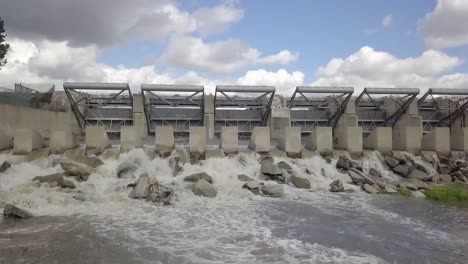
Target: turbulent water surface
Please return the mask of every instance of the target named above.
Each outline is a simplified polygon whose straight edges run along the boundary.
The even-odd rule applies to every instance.
[[[335,171],[333,162],[329,165],[320,157],[295,162],[292,166],[296,172],[302,172],[307,168],[314,173],[307,176],[314,187],[312,191],[300,190],[290,186],[285,187],[285,198],[280,199],[260,197],[240,188],[242,184],[235,176],[240,173],[254,176],[260,167],[254,155],[246,155],[243,164],[236,158],[212,159],[200,165],[186,165],[181,176],[172,177],[167,160],[156,159],[151,162],[140,149],[120,156],[119,160],[107,160],[87,182],[75,182],[79,190],[68,192],[43,185],[37,187],[31,181],[32,177],[62,171],[59,165],[53,166],[55,157],[28,163],[10,155],[1,155],[0,162],[7,159],[15,164],[4,174],[0,174],[0,201],[13,203],[32,212],[36,217],[20,221],[8,219],[0,220],[0,263],[465,263],[468,259],[468,209],[449,207],[424,200],[385,195],[368,195],[361,192],[336,194],[327,192],[327,185],[335,179],[349,180],[347,176]],[[179,200],[170,206],[158,206],[139,200],[130,200],[125,185],[135,179],[117,179],[114,172],[121,161],[132,161],[141,165],[136,173],[147,171],[156,176],[160,182],[175,189]],[[182,177],[200,171],[207,171],[213,178],[219,195],[213,199],[193,196]],[[383,167],[373,154],[365,160],[364,169],[372,167],[381,170],[390,182],[394,176]],[[346,188],[357,188],[347,184]]]

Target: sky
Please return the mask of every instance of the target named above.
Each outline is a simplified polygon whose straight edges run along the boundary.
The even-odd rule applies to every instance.
[[[7,42],[11,45],[7,65],[0,69],[0,83],[55,83],[59,89],[63,81],[104,82],[128,82],[135,92],[142,83],[177,84],[203,84],[210,93],[217,84],[260,85],[275,85],[279,94],[290,95],[297,85],[364,87],[405,87],[426,88],[433,87],[468,88],[468,0],[462,0],[313,0],[280,1],[262,0],[205,0],[15,0],[0,0],[0,15],[5,23]]]

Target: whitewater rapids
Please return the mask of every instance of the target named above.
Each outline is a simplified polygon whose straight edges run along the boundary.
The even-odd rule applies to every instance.
[[[141,148],[119,155],[117,160],[106,160],[86,182],[75,182],[76,190],[61,190],[32,182],[32,178],[63,171],[55,161],[61,157],[56,154],[33,162],[25,162],[25,157],[0,154],[0,163],[7,159],[13,166],[0,176],[0,208],[6,203],[12,203],[33,213],[37,217],[14,223],[8,220],[0,220],[0,263],[22,262],[27,263],[146,263],[466,263],[468,244],[468,210],[446,207],[426,201],[387,195],[368,195],[349,183],[349,177],[335,170],[336,159],[329,163],[319,156],[304,160],[294,160],[286,158],[275,158],[275,162],[283,160],[292,166],[295,172],[310,180],[313,190],[304,190],[284,185],[285,198],[279,199],[256,196],[249,191],[241,188],[242,184],[237,178],[238,173],[258,179],[260,168],[257,154],[241,154],[243,162],[239,162],[239,157],[210,159],[198,165],[185,164],[182,173],[173,178],[168,159],[150,159]],[[171,206],[159,206],[140,200],[129,200],[127,184],[136,179],[117,179],[117,165],[127,160],[139,165],[135,176],[146,171],[161,183],[174,189],[178,200]],[[185,176],[202,171],[209,173],[219,194],[215,199],[195,196],[183,180]],[[362,160],[365,173],[371,168],[378,169],[389,182],[396,182],[397,176],[383,166],[377,152],[371,152]],[[341,179],[347,189],[354,189],[355,193],[329,193],[329,185],[334,179]]]

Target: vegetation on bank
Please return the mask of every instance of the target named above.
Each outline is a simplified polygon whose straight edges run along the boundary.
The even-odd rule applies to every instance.
[[[425,191],[425,194],[428,199],[439,201],[468,201],[468,191],[465,189],[459,186],[442,186],[440,187],[434,187],[429,189]]]
[[[401,188],[403,189],[399,189],[398,192],[401,195],[406,197],[410,197],[412,193],[412,191],[406,188]]]

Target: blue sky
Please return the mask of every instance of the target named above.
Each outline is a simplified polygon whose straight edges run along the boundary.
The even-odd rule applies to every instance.
[[[296,85],[323,85],[405,87],[468,87],[468,1],[462,0],[352,0],[299,0],[295,1],[241,0],[100,0],[25,0],[21,2],[0,0],[0,14],[4,19],[7,32],[13,48],[9,55],[9,63],[0,73],[0,77],[7,80],[17,78],[19,72],[31,81],[60,81],[64,80],[93,81],[124,81],[137,84],[141,82],[189,83],[212,85],[219,83],[274,85],[288,91]],[[30,2],[27,9],[25,2]]]
[[[237,38],[247,42],[252,46],[266,53],[272,53],[284,49],[300,52],[300,59],[283,67],[290,71],[298,70],[309,73],[307,80],[311,82],[314,78],[313,73],[319,66],[324,65],[331,59],[337,57],[345,57],[356,51],[363,46],[370,46],[377,50],[386,51],[398,57],[417,57],[426,49],[423,38],[418,31],[418,22],[437,5],[435,0],[414,0],[410,1],[402,0],[389,1],[379,0],[374,1],[364,0],[345,1],[341,0],[313,1],[295,1],[295,4],[286,4],[282,1],[270,1],[266,0],[246,1],[238,1],[238,6],[245,10],[245,14],[242,20],[230,26],[229,30],[218,35],[206,37],[205,41],[217,41],[229,38]],[[115,65],[120,64],[135,67],[155,59],[163,50],[166,43],[156,42],[142,42],[137,41],[110,48],[102,53],[100,58],[103,62]],[[192,11],[202,7],[216,5],[220,1],[203,1],[187,0],[178,2],[181,8]],[[467,60],[468,48],[459,47],[446,50],[449,55],[459,56]],[[391,23],[387,28],[381,24],[385,16],[391,16]],[[278,67],[272,64],[262,68],[269,70],[274,70]],[[465,64],[453,70],[467,70],[468,66]]]

